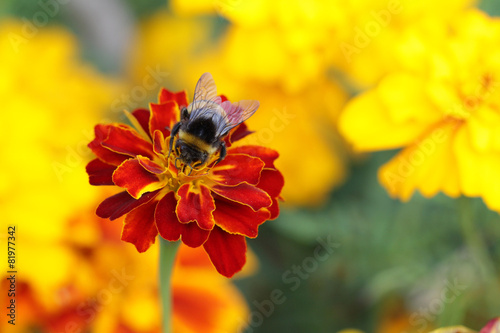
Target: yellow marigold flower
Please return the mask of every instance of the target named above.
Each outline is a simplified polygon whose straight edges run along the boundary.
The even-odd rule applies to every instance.
[[[203,0],[191,1],[173,0],[171,6],[175,13],[184,15],[207,14],[218,14],[228,19],[232,24],[226,40],[227,48],[224,61],[228,61],[232,72],[252,78],[280,83],[287,89],[293,90],[313,82],[318,74],[333,67],[340,69],[359,85],[364,86],[372,84],[382,76],[408,62],[408,55],[418,51],[419,46],[411,37],[412,28],[421,21],[429,21],[425,24],[433,25],[434,20],[442,21],[455,16],[464,9],[474,4],[477,0],[445,0],[438,3],[432,0],[414,1],[409,0],[317,1],[305,1],[223,0]]]
[[[427,48],[421,70],[407,69],[393,73],[384,78],[378,86],[353,99],[344,110],[340,120],[341,133],[360,151],[372,151],[405,147],[398,155],[380,169],[379,180],[392,196],[407,201],[417,189],[426,197],[430,197],[441,191],[453,197],[463,194],[467,196],[481,196],[490,208],[500,211],[500,180],[495,176],[500,167],[498,129],[500,125],[498,94],[500,71],[500,49],[496,42],[500,36],[500,21],[489,17],[476,9],[457,17],[453,22],[436,31],[439,38],[427,41]],[[430,36],[419,36],[423,39]]]
[[[58,286],[63,282],[75,277],[76,259],[62,243],[66,230],[63,226],[67,220],[83,202],[93,199],[95,193],[86,185],[85,162],[91,155],[85,144],[93,133],[89,130],[94,122],[102,120],[102,111],[110,106],[115,88],[115,84],[103,78],[93,69],[79,60],[76,39],[62,28],[39,29],[28,34],[25,21],[5,20],[0,23],[0,97],[4,103],[2,135],[6,138],[0,148],[2,159],[0,178],[0,209],[2,213],[2,229],[7,230],[7,225],[18,225],[18,242],[19,270],[30,283],[30,287],[44,304],[52,304]],[[57,269],[48,270],[47,267],[54,267],[57,262]]]
[[[318,1],[306,2],[296,0],[271,2],[262,0],[251,1],[239,0],[233,2],[221,1],[214,2],[206,0],[193,3],[174,1],[171,7],[178,13],[199,13],[203,11],[210,11],[225,16],[231,23],[223,42],[224,46],[219,61],[224,62],[228,71],[236,76],[255,80],[270,85],[280,85],[286,92],[296,92],[302,88],[314,83],[318,78],[323,76],[330,69],[334,59],[340,60],[340,53],[334,40],[342,8],[333,2],[325,1]]]
[[[382,0],[344,1],[338,0],[337,6],[342,13],[339,21],[335,39],[342,57],[334,65],[340,69],[361,87],[371,85],[377,82],[381,77],[390,72],[411,65],[418,66],[421,53],[426,52],[426,47],[421,40],[415,38],[415,30],[421,30],[425,25],[429,30],[425,39],[435,37],[435,30],[441,23],[457,16],[465,9],[475,4],[477,0],[446,0],[438,2],[430,0],[415,1],[409,0]]]
[[[151,77],[152,69],[160,73],[155,79],[158,83],[155,88],[148,91],[152,101],[156,98],[161,86],[167,86],[173,90],[181,90],[195,82],[203,72],[211,70],[206,68],[192,77],[185,76],[185,71],[200,62],[200,50],[203,50],[204,54],[213,48],[212,35],[214,23],[205,19],[182,18],[174,16],[166,10],[159,10],[140,26],[135,53],[131,55],[131,61],[129,69],[131,80],[131,85],[145,87],[150,85],[144,82],[146,78]],[[138,107],[142,107],[144,103],[137,103],[133,100],[122,105],[122,109],[130,110]]]

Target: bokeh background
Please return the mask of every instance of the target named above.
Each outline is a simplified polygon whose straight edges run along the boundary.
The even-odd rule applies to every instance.
[[[391,197],[378,178],[379,169],[399,152],[395,148],[372,152],[354,150],[352,137],[363,137],[364,131],[340,134],[338,121],[357,94],[374,89],[387,76],[400,70],[425,71],[417,63],[447,39],[439,40],[438,31],[451,22],[460,26],[461,14],[476,7],[492,16],[500,14],[500,3],[496,0],[391,1],[379,0],[338,1],[156,0],[2,0],[0,7],[0,95],[2,102],[0,198],[2,249],[9,225],[16,225],[17,305],[16,327],[9,325],[6,309],[8,282],[2,269],[1,332],[159,332],[161,323],[157,293],[157,245],[140,255],[131,244],[120,242],[121,221],[104,221],[93,215],[96,206],[111,190],[89,186],[84,167],[92,155],[85,145],[93,138],[93,126],[99,122],[126,121],[122,112],[153,103],[161,87],[193,93],[195,83],[203,72],[212,72],[220,92],[232,99],[259,99],[261,108],[247,123],[256,132],[245,140],[277,149],[281,153],[277,165],[286,177],[281,216],[261,226],[258,238],[248,242],[252,251],[247,269],[231,281],[217,275],[202,254],[183,249],[174,280],[176,331],[181,332],[333,332],[351,328],[367,332],[395,333],[430,332],[433,328],[462,324],[478,331],[490,319],[500,314],[500,219],[492,204],[485,205],[481,193],[468,196],[417,192],[406,202]],[[404,136],[396,126],[379,135],[390,137]],[[481,46],[485,54],[500,45],[500,35],[492,35],[498,43]],[[359,128],[371,127],[371,117],[358,116]],[[414,102],[401,102],[403,108]],[[1,260],[7,263],[7,250]]]

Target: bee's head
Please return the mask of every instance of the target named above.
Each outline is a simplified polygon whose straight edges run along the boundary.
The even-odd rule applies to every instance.
[[[204,164],[208,159],[208,153],[207,153],[195,146],[190,145],[185,142],[181,139],[178,139],[175,145],[175,150],[179,159],[184,163],[184,165],[188,166],[192,169],[196,169]]]

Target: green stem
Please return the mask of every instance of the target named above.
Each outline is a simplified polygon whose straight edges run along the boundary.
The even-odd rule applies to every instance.
[[[171,282],[171,277],[174,266],[177,251],[181,241],[173,242],[168,241],[160,237],[159,274],[159,282],[160,294],[162,302],[163,333],[172,333],[172,305]]]
[[[489,304],[490,307],[497,306],[497,300],[500,295],[496,280],[497,275],[495,266],[489,253],[481,232],[476,225],[475,220],[474,208],[472,204],[472,199],[463,197],[459,200],[461,215],[460,216],[462,231],[465,243],[471,254],[474,261],[478,266],[478,271],[484,284],[484,289],[488,290],[488,295],[484,298]]]
[[[492,262],[487,249],[480,230],[479,231],[475,224],[475,219],[472,202],[470,198],[462,197],[460,199],[461,217],[460,217],[463,236],[466,244],[473,257],[479,265],[480,273],[484,279],[489,280],[495,277],[495,268]]]

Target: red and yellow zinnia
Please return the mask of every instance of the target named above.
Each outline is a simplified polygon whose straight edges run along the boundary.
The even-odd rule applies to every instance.
[[[175,167],[175,152],[169,154],[170,129],[179,121],[180,108],[188,105],[186,92],[173,93],[165,89],[160,92],[158,104],[150,103],[150,110],[138,109],[126,115],[135,128],[124,124],[100,124],[95,127],[95,139],[88,145],[97,157],[86,166],[91,185],[117,185],[125,190],[104,200],[97,209],[97,216],[113,220],[126,214],[121,239],[134,244],[139,252],[144,252],[153,244],[158,233],[165,239],[171,241],[179,240],[191,247],[203,246],[218,272],[229,278],[242,268],[246,260],[246,237],[255,238],[258,233],[258,227],[267,220],[276,218],[279,214],[278,199],[284,183],[283,177],[273,164],[279,153],[271,149],[260,146],[231,146],[237,141],[251,133],[243,123],[234,128],[224,139],[227,148],[227,156],[219,164],[209,163],[203,170],[194,170],[188,176]]]

